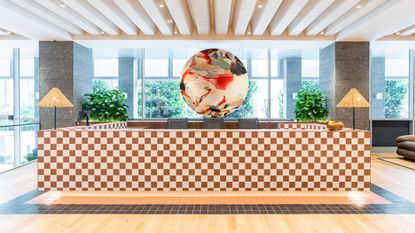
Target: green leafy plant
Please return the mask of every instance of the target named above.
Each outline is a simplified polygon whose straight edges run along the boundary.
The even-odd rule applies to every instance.
[[[294,113],[296,120],[300,122],[315,122],[324,121],[328,115],[328,111],[326,107],[326,101],[323,93],[317,89],[313,88],[301,88],[297,93]]]
[[[126,98],[125,94],[118,90],[110,90],[106,88],[96,88],[93,92],[89,94],[85,94],[85,100],[82,102],[83,110],[91,110],[91,120],[103,121],[107,122],[118,121],[127,121],[128,117],[127,111],[128,107],[126,103]]]

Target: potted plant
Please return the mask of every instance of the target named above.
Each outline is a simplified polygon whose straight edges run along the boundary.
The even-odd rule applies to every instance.
[[[324,94],[319,90],[315,88],[301,88],[297,93],[295,104],[295,108],[294,113],[295,117],[298,122],[320,122],[325,121],[328,114],[328,111],[326,105],[326,100]]]
[[[120,91],[116,89],[110,90],[106,88],[98,88],[93,90],[93,92],[89,94],[85,94],[85,98],[82,105],[84,111],[91,111],[90,115],[91,121],[109,122],[122,121],[127,121],[128,117],[127,111],[128,107],[126,103],[126,98],[125,94]]]

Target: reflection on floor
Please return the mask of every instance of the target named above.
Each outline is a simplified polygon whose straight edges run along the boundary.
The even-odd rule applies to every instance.
[[[19,197],[0,206],[0,214],[370,214],[389,213],[410,214],[415,213],[415,205],[410,202],[375,185],[371,185],[372,192],[355,192],[345,193],[347,196],[329,194],[325,197],[318,193],[302,196],[303,194],[263,196],[244,196],[240,194],[234,197],[225,195],[209,196],[169,196],[152,197],[148,196],[135,196],[131,193],[122,197],[106,196],[97,196],[79,195],[61,196],[61,192],[54,192],[46,193],[34,191]]]
[[[390,204],[392,203],[372,192],[261,192],[255,192],[251,193],[247,192],[228,193],[214,192],[199,193],[195,192],[145,192],[141,193],[129,192],[119,192],[115,193],[107,192],[55,192],[51,191],[42,194],[26,203],[27,204],[41,204],[45,205],[56,204],[67,204],[114,205],[149,205],[153,204],[166,205],[207,205],[222,204],[227,205],[258,204],[262,205],[277,204],[312,204],[316,205],[327,204],[346,204],[355,205],[378,204]]]
[[[83,193],[35,192],[35,166],[27,167],[12,174],[0,174],[0,232],[121,232],[232,232],[299,232],[386,232],[413,232],[414,227],[415,201],[415,171],[391,164],[377,159],[378,155],[372,157],[372,192],[330,193],[294,193],[258,195],[247,196],[242,193],[230,196],[222,195],[191,197],[180,194],[168,197],[157,195],[123,193],[115,196],[104,193]]]

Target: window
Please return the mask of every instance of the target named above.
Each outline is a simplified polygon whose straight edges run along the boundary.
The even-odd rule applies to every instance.
[[[180,89],[180,75],[175,77],[169,76],[170,58],[171,50],[165,49],[145,49],[144,74],[144,90],[145,102],[144,106],[145,112],[145,118],[174,118],[185,117],[187,112],[186,105],[181,96]],[[180,54],[179,61],[183,59],[183,54]],[[178,69],[175,70],[176,76],[179,72]]]
[[[38,76],[35,77],[35,66],[38,64],[35,64],[35,55],[33,49],[21,49],[20,52],[20,113],[20,118],[28,119],[33,118],[37,118],[37,109],[36,103],[38,100],[38,94],[36,93],[37,89],[35,86],[38,82]]]
[[[13,114],[13,79],[11,76],[11,65],[12,53],[12,49],[0,49],[0,120],[4,120],[8,118],[6,117]]]
[[[292,99],[286,100],[286,90],[285,86],[287,81],[286,68],[296,75],[292,77],[297,77],[302,72],[302,85],[314,86],[318,87],[319,69],[319,50],[305,51],[300,49],[292,50],[264,49],[248,49],[233,47],[225,49],[236,55],[246,67],[249,79],[249,87],[246,99],[240,107],[226,118],[253,117],[258,117],[262,119],[275,119],[287,117],[287,105],[293,105]],[[196,118],[202,117],[189,108],[181,96],[180,89],[180,82],[182,69],[190,57],[201,50],[200,48],[166,49],[156,49],[148,48],[133,52],[140,59],[136,87],[137,96],[136,100],[138,117],[147,119],[156,118],[177,118],[181,117]],[[118,70],[117,59],[96,59],[95,68],[94,89],[102,86],[110,88],[118,88]],[[282,61],[293,57],[302,65],[288,66]],[[102,65],[108,70],[104,72],[98,70]],[[296,69],[302,67],[300,71],[292,69]],[[300,82],[294,82],[295,86]]]
[[[100,77],[118,77],[118,59],[95,59],[94,62],[94,76],[95,78]]]
[[[145,50],[144,71],[144,77],[168,77],[169,75],[169,50],[167,49],[147,49]]]
[[[268,77],[268,50],[266,49],[255,49],[251,51],[252,61],[252,68],[251,66],[252,72],[252,77]]]
[[[302,70],[302,80],[301,84],[302,88],[317,89],[319,89],[319,50],[308,49],[302,51],[302,58],[301,62]]]
[[[28,49],[0,49],[0,172],[7,170],[37,158],[37,153],[36,144],[38,127],[37,118],[38,108],[35,103],[38,102],[38,86],[37,59],[37,49]],[[19,73],[13,74],[11,68],[19,65]],[[16,121],[8,121],[8,115],[13,115]],[[15,106],[19,107],[19,111],[15,111]],[[16,80],[19,87],[14,86]],[[14,93],[15,87],[19,93]],[[15,150],[16,146],[21,149]]]
[[[102,88],[113,89],[117,89],[118,87],[118,58],[116,59],[94,59],[94,72],[93,89],[96,90]]]
[[[319,77],[319,60],[317,59],[302,59],[302,77],[307,79],[308,78],[318,79]]]
[[[372,118],[379,119],[387,118],[385,119],[409,118],[409,50],[374,50],[372,53],[371,89],[372,87]]]
[[[279,56],[280,58],[280,51],[278,50],[273,49],[272,51],[271,49],[271,59],[270,63],[271,67],[270,66],[271,75],[270,79],[271,79],[270,83],[271,87],[270,89],[271,93],[270,92],[271,104],[271,118],[285,118],[284,107],[284,81],[283,77],[280,77],[279,62],[280,64]]]

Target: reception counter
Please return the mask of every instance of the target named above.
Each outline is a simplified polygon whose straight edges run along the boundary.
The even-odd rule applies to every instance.
[[[350,129],[335,132],[326,130],[324,126],[308,125],[301,125],[289,123],[280,124],[280,129],[239,130],[235,129],[209,130],[198,129],[178,130],[128,128],[126,122],[91,126],[39,131],[38,138],[38,186],[39,190],[72,191],[244,191],[368,191],[370,186],[370,132]]]

